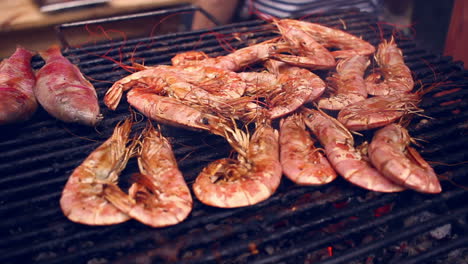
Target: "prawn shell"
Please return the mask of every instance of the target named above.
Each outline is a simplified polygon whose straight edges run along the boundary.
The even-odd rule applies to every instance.
[[[306,69],[291,66],[283,67],[278,75],[278,80],[277,82],[281,84],[281,89],[273,92],[271,97],[268,102],[271,106],[269,111],[270,117],[273,119],[281,117],[293,112],[306,103],[312,101],[324,92],[326,86],[324,81],[317,75]]]
[[[310,134],[306,129],[302,116],[296,113],[281,120],[280,125],[280,135],[279,139],[280,145],[280,156],[283,172],[291,181],[301,185],[322,185],[332,182],[337,176],[336,172],[331,166],[328,160],[316,146],[315,148],[314,141]]]
[[[120,190],[116,184],[119,174],[125,167],[131,152],[131,148],[127,148],[128,139],[131,128],[131,122],[127,119],[124,123],[117,125],[112,136],[92,152],[73,172],[70,176],[62,192],[60,200],[60,206],[65,216],[72,221],[79,223],[90,225],[108,225],[121,223],[130,219],[128,215],[124,213],[107,200],[104,191],[107,184]]]
[[[151,89],[143,89],[135,88],[127,93],[127,102],[144,115],[151,119],[155,120],[161,123],[193,130],[211,130],[218,124],[223,123],[222,119],[204,112],[181,102],[174,98],[166,97],[153,93]],[[215,134],[217,132],[213,130]]]
[[[405,94],[401,95],[388,95],[371,97],[347,106],[342,109],[338,114],[337,119],[347,128],[353,131],[360,131],[378,128],[392,123],[411,111],[418,111],[417,104],[419,100],[419,96],[415,94]]]
[[[334,67],[336,63],[333,55],[323,46],[315,40],[313,36],[299,27],[297,27],[293,24],[289,23],[289,20],[277,20],[273,22],[278,28],[282,36],[294,49],[298,51],[298,55],[293,55],[277,54],[273,56],[273,58],[296,66],[305,67],[311,69],[329,69]]]
[[[309,109],[303,107],[302,112],[305,117],[305,123],[313,132],[317,137],[325,149],[325,153],[333,168],[344,178],[348,181],[358,186],[372,191],[385,192],[398,192],[405,189],[399,185],[385,177],[374,168],[371,165],[354,146],[354,140],[352,134],[340,123],[335,119],[317,110]]]
[[[136,202],[128,213],[133,218],[145,224],[155,227],[163,227],[177,224],[183,221],[190,213],[192,209],[192,198],[189,189],[181,172],[178,168],[177,162],[174,156],[172,148],[168,140],[157,130],[151,126],[145,131],[138,162],[141,174],[137,179],[140,179],[130,187],[129,194]]]
[[[331,51],[331,54],[336,58],[344,58],[356,55],[363,55],[367,56],[373,54],[375,51],[375,47],[368,42],[358,37],[344,31],[315,23],[304,21],[289,19],[283,19],[285,22],[300,28],[311,35],[315,40],[327,48],[334,47],[340,49],[335,51]]]
[[[393,38],[389,41],[385,40],[379,44],[375,58],[379,66],[378,71],[371,74],[366,78],[366,88],[369,94],[374,95],[381,95],[404,94],[412,91],[414,87],[414,80],[411,71],[407,65],[405,64],[402,51],[397,46]]]
[[[203,203],[211,206],[223,208],[233,208],[247,206],[256,204],[269,198],[275,192],[279,185],[281,180],[282,172],[279,156],[278,132],[268,125],[262,125],[257,128],[252,137],[248,149],[248,162],[224,158],[211,163],[206,167],[202,171],[198,176],[193,186],[193,190],[197,198]],[[223,173],[228,179],[220,179],[215,175],[219,172]],[[235,179],[230,179],[233,173],[235,173]]]
[[[112,85],[107,91],[105,95],[103,100],[105,104],[109,109],[114,110],[116,109],[120,101],[124,91],[129,90],[133,88],[146,88],[151,87],[154,93],[160,93],[163,89],[161,78],[156,77],[158,72],[162,72],[166,70],[168,66],[162,65],[154,67],[147,67],[140,71],[131,74],[119,80]]]
[[[351,104],[364,100],[368,96],[365,83],[363,76],[366,69],[370,63],[369,59],[365,56],[359,55],[355,55],[350,57],[340,60],[336,68],[336,72],[332,76],[328,78],[329,85],[335,88],[336,91],[328,98],[322,98],[318,100],[318,107],[321,108],[331,110],[339,110]]]
[[[408,146],[410,143],[410,137],[407,130],[400,125],[396,124],[391,124],[378,130],[375,134],[368,148],[369,156],[373,165],[384,175],[393,181],[397,183],[417,191],[425,193],[439,193],[442,191],[441,186],[436,174],[432,168],[415,150]]]

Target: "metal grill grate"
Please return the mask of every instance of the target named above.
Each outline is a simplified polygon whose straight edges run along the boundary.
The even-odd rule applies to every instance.
[[[63,216],[59,206],[60,193],[70,174],[94,148],[110,136],[116,123],[128,115],[128,104],[123,100],[115,113],[101,105],[105,119],[96,129],[59,122],[40,110],[29,123],[5,127],[0,137],[0,206],[1,263],[157,263],[161,262],[180,263],[422,263],[445,263],[455,248],[466,253],[468,207],[464,202],[468,197],[468,191],[443,180],[443,193],[439,195],[426,195],[408,191],[398,194],[385,194],[369,192],[355,187],[340,179],[328,185],[319,187],[300,187],[283,178],[280,188],[273,197],[255,206],[228,210],[208,207],[195,200],[193,211],[187,220],[176,226],[156,230],[133,221],[114,226],[92,227],[72,223]],[[424,51],[412,40],[397,39],[408,64],[423,87],[436,83],[440,84],[424,96],[421,105],[430,118],[419,116],[414,118],[409,128],[412,136],[421,140],[420,153],[431,162],[441,178],[467,185],[467,165],[445,166],[467,160],[467,73],[460,64]],[[129,73],[111,61],[96,55],[106,55],[118,60],[123,55],[123,63],[129,64],[131,56],[144,59],[145,64],[169,64],[171,57],[179,52],[198,49],[214,56],[226,53],[218,40],[221,36],[236,49],[275,36],[275,32],[262,21],[250,21],[216,28],[216,35],[206,31],[180,33],[70,49],[64,53],[73,62],[93,81],[101,100],[111,84]],[[228,146],[218,137],[201,132],[194,132],[163,126],[164,134],[171,137],[177,159],[190,187],[198,172],[210,161],[229,155]],[[387,39],[394,29],[377,23],[370,15],[352,10],[331,12],[307,19],[340,29],[346,23],[346,30],[367,40],[376,45],[381,41],[379,27]],[[430,233],[450,223],[451,232],[439,240]],[[133,160],[120,178],[124,185],[131,173],[137,169]],[[32,65],[38,69],[44,63],[36,57]],[[455,88],[462,88],[438,97],[441,91],[448,91]],[[137,124],[136,131],[145,124]]]

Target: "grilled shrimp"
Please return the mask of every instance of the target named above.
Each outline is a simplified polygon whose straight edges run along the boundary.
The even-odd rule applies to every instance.
[[[193,51],[182,52],[177,54],[173,57],[172,56],[171,61],[172,65],[177,66],[187,66],[202,65],[200,64],[205,63],[208,65],[214,63],[214,58],[209,57],[205,52],[201,51],[197,51],[193,50]]]
[[[46,63],[36,74],[37,81],[34,91],[36,98],[45,110],[54,117],[65,122],[75,122],[86,125],[93,126],[97,124],[102,118],[99,107],[97,95],[95,88],[83,75],[78,67],[74,65],[62,55],[59,46],[54,45],[47,50],[39,53]]]
[[[266,96],[266,102],[269,108],[270,118],[275,119],[290,113],[294,111],[304,104],[312,101],[321,95],[325,89],[325,84],[321,78],[307,69],[292,66],[286,63],[272,60],[268,60],[265,64],[265,67],[271,72],[277,74],[277,80],[272,84],[278,87],[270,91]]]
[[[321,108],[331,110],[339,110],[348,105],[362,100],[368,97],[363,75],[370,62],[367,56],[355,55],[342,60],[337,64],[336,71],[328,80],[329,86],[334,87],[334,92],[330,97],[318,99],[318,107]]]
[[[294,111],[304,104],[317,98],[325,91],[325,83],[319,76],[306,69],[293,66],[287,66],[283,68],[278,76],[278,83],[281,85],[280,89],[277,89],[270,94],[267,99],[267,103],[270,108],[269,110],[270,118],[274,119],[290,113]]]
[[[274,23],[279,30],[282,37],[291,47],[291,51],[297,51],[297,54],[293,55],[279,54],[274,55],[272,58],[297,66],[304,67],[311,69],[329,69],[335,66],[335,59],[331,53],[323,46],[317,42],[311,34],[299,27],[297,27],[288,20],[275,20]]]
[[[178,67],[171,67],[168,76],[165,77],[165,81],[171,85],[165,89],[169,94],[172,93],[177,97],[184,100],[188,100],[199,103],[223,100],[238,98],[244,94],[246,85],[238,75],[238,74],[231,71],[215,67],[205,66],[187,66],[182,68],[182,72]],[[180,77],[175,77],[176,75],[180,75]]]
[[[377,72],[369,75],[365,80],[368,93],[374,95],[379,95],[398,94],[407,93],[413,90],[414,86],[414,81],[410,69],[405,64],[402,51],[397,46],[392,36],[391,41],[384,41],[379,44],[375,59],[380,67]]]
[[[242,48],[223,56],[214,57],[210,57],[202,51],[191,51],[176,55],[171,60],[173,65],[181,66],[200,65],[214,67],[230,71],[238,71],[250,65],[267,59],[271,56],[279,52],[285,51],[290,49],[289,45],[278,42],[278,38],[274,38],[263,42]]]
[[[21,47],[17,47],[15,52],[8,58],[3,60],[0,64],[0,125],[28,120],[36,111],[38,105],[33,91],[36,81],[31,65],[32,52]]]
[[[197,107],[186,104],[174,98],[166,97],[153,93],[152,89],[136,88],[128,92],[127,97],[127,102],[144,115],[152,119],[162,123],[174,126],[198,130],[206,130],[210,131],[213,127],[226,123],[224,119],[221,117],[204,110],[204,107]]]
[[[224,56],[216,57],[216,63],[212,66],[233,71],[237,71],[242,69],[249,65],[268,59],[271,55],[281,51],[284,47],[279,43],[277,43],[277,39],[272,39],[266,41],[243,48],[235,51]]]
[[[242,78],[246,84],[246,89],[245,94],[250,95],[256,95],[263,96],[269,93],[278,88],[278,84],[277,75],[273,73],[266,71],[260,72],[240,72],[239,75]]]
[[[319,185],[326,184],[334,180],[337,176],[335,171],[331,166],[327,159],[318,148],[314,146],[314,141],[309,133],[306,129],[302,115],[296,113],[280,120],[280,134],[279,138],[280,150],[280,159],[284,173],[289,179],[298,184],[303,185]]]
[[[274,119],[291,113],[304,104],[313,100],[320,96],[325,91],[325,84],[321,78],[308,70],[290,65],[286,63],[272,60],[268,60],[265,65],[269,72],[246,72],[238,74],[247,82],[247,87],[246,92],[251,95],[265,98],[269,111],[270,118]],[[252,112],[258,109],[250,106]]]
[[[255,131],[251,138],[246,134],[236,128],[235,130],[225,128],[226,137],[233,148],[239,153],[237,159],[226,158],[214,161],[202,170],[193,185],[193,190],[197,198],[205,204],[212,206],[226,208],[230,208],[246,206],[255,204],[267,199],[275,192],[281,181],[282,171],[279,159],[278,132],[272,128],[269,121],[265,119],[257,122]]]
[[[409,146],[411,142],[411,138],[407,130],[399,124],[390,124],[378,130],[375,134],[368,148],[369,157],[373,165],[386,177],[399,184],[420,192],[429,193],[441,193],[441,187],[437,176],[431,167],[420,155],[415,149]]]
[[[128,220],[130,217],[121,211],[106,199],[103,190],[104,186],[111,185],[118,189],[117,182],[119,174],[125,167],[130,157],[134,154],[135,142],[129,144],[129,136],[132,124],[129,119],[124,122],[117,125],[115,128],[112,136],[90,154],[73,172],[69,178],[63,190],[60,201],[60,205],[64,215],[72,221],[89,225],[107,225],[120,223]]]
[[[304,116],[306,125],[312,130],[314,134],[325,148],[325,153],[331,164],[338,173],[348,181],[358,186],[372,191],[385,192],[395,192],[402,191],[404,188],[383,176],[374,168],[371,165],[354,146],[354,140],[352,134],[341,124],[335,119],[317,110],[309,109],[303,107],[302,112]]]
[[[240,97],[244,93],[246,85],[236,73],[218,68],[205,66],[192,66],[180,67],[161,65],[160,66],[148,67],[144,70],[137,72],[125,77],[113,84],[104,97],[104,102],[110,109],[115,110],[119,102],[124,91],[134,88],[143,88],[152,89],[155,93],[166,95],[195,103],[206,104]]]
[[[317,42],[328,48],[336,48],[340,49],[330,53],[336,58],[344,58],[356,55],[362,55],[367,56],[373,54],[375,50],[374,46],[362,39],[358,37],[341,30],[328,27],[318,24],[309,22],[290,19],[282,19],[280,23],[288,24],[292,27],[298,28],[312,36]]]
[[[408,93],[406,94],[400,94],[379,96],[371,97],[347,106],[338,113],[337,119],[347,128],[353,131],[358,131],[372,129],[387,125],[397,120],[406,114],[419,112],[421,111],[417,106],[421,96],[417,94]]]
[[[177,224],[183,221],[190,214],[192,207],[192,198],[188,187],[181,172],[178,168],[170,143],[160,132],[156,130],[153,126],[149,125],[143,133],[143,138],[139,152],[138,161],[139,168],[141,173],[134,176],[135,182],[131,185],[128,195],[119,189],[114,185],[108,185],[104,190],[106,197],[112,204],[131,217],[147,225],[154,227],[163,227]]]

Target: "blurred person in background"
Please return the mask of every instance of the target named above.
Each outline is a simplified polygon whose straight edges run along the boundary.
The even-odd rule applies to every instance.
[[[195,0],[193,3],[205,10],[216,18],[222,24],[251,19],[257,17],[268,19],[272,17],[283,18],[288,17],[297,18],[311,14],[324,12],[328,10],[352,8],[357,8],[361,11],[371,13],[380,18],[383,13],[384,0]],[[195,13],[191,29],[195,30],[213,27],[214,23],[199,12]],[[408,0],[398,0],[398,2],[403,2]]]

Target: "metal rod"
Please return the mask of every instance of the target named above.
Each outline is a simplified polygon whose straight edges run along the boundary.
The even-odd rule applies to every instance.
[[[57,37],[61,43],[63,48],[69,48],[70,46],[63,33],[64,28],[65,29],[89,25],[102,24],[120,21],[123,21],[155,16],[160,16],[174,14],[178,13],[189,12],[193,13],[198,11],[205,15],[209,19],[217,26],[222,24],[213,16],[209,13],[203,9],[195,5],[184,5],[179,7],[163,9],[152,11],[133,14],[110,17],[98,19],[93,19],[75,22],[67,23],[62,24],[55,26],[55,30]]]

